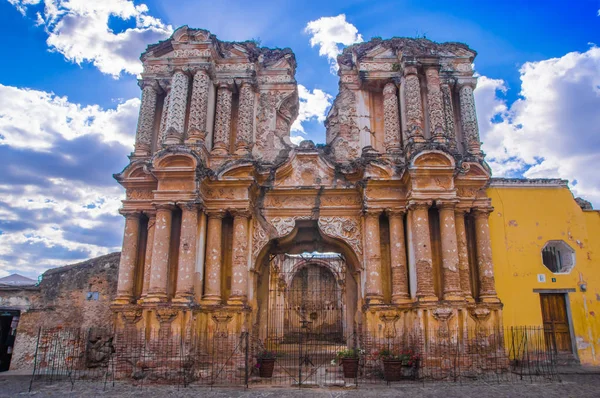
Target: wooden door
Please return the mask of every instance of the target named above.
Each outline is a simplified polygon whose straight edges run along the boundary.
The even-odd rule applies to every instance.
[[[572,348],[569,322],[567,312],[565,294],[553,294],[540,294],[543,320],[544,331],[546,343],[556,351],[562,353],[572,353]]]

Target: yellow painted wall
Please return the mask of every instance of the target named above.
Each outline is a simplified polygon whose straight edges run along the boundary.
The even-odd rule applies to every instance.
[[[579,358],[582,364],[600,365],[600,213],[595,211],[583,211],[574,200],[570,190],[564,187],[490,187],[487,192],[495,209],[490,216],[490,223],[497,292],[504,305],[503,315],[505,327],[527,325],[542,326],[542,316],[539,294],[532,289],[564,289],[573,288],[577,291],[569,294],[570,306]],[[550,240],[563,240],[576,251],[575,266],[569,274],[553,274],[543,265],[541,251],[545,243]],[[546,283],[537,282],[537,274],[546,274]],[[587,292],[580,291],[581,282],[587,285]]]

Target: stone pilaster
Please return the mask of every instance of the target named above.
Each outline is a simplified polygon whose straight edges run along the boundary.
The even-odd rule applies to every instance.
[[[376,210],[367,210],[365,213],[365,237],[366,259],[366,290],[365,299],[370,304],[383,304],[383,299],[382,273],[381,256],[381,250],[380,233],[379,218],[382,211]]]
[[[198,204],[194,203],[181,204],[182,214],[182,219],[178,263],[177,283],[175,297],[172,301],[176,302],[189,303],[193,301],[194,275],[196,260],[196,248],[198,225]]]
[[[466,79],[458,79],[461,125],[466,149],[469,154],[477,157],[481,157],[481,145],[478,128],[473,91],[476,85],[476,78],[470,78]]]
[[[170,102],[170,84],[163,84],[163,88],[165,92],[165,95],[163,101],[159,131],[159,135],[158,133],[156,148],[159,149],[164,145],[164,141],[166,136],[167,124],[167,120],[168,110]]]
[[[498,302],[497,294],[495,290],[495,282],[491,248],[491,243],[488,219],[493,209],[489,206],[484,208],[473,208],[475,221],[476,237],[476,247],[478,268],[479,280],[479,300],[490,302]]]
[[[139,237],[140,219],[140,213],[132,212],[123,214],[126,218],[124,235],[119,267],[117,291],[117,295],[115,300],[115,304],[127,304],[131,303],[133,299],[135,280],[135,270],[137,262]]]
[[[247,210],[236,210],[232,212],[234,217],[233,232],[233,247],[232,270],[232,277],[231,292],[229,304],[243,305],[247,302],[248,290],[248,263],[249,221],[252,214]]]
[[[193,77],[189,116],[187,138],[187,142],[202,142],[206,138],[207,130],[208,102],[210,79],[205,69],[197,69]]]
[[[184,129],[186,116],[189,79],[188,75],[182,71],[176,71],[172,78],[168,110],[166,124],[166,131],[165,144],[170,145],[179,144],[183,142]]]
[[[468,246],[465,225],[465,213],[468,210],[464,208],[455,208],[455,224],[457,239],[457,245],[459,264],[459,268],[460,284],[463,295],[467,301],[474,302],[470,281],[471,275],[469,261]]]
[[[449,147],[452,151],[456,151],[457,147],[456,131],[455,126],[455,118],[452,93],[454,85],[454,79],[445,78],[441,80],[441,89],[443,101],[445,129]]]
[[[439,210],[442,257],[443,287],[443,296],[444,300],[462,300],[462,292],[460,284],[459,263],[456,228],[455,223],[455,211],[456,201],[437,201],[436,204]]]
[[[135,149],[135,156],[147,156],[151,154],[154,125],[156,114],[158,90],[158,84],[154,81],[140,81],[140,87],[142,87],[142,95],[136,134]]]
[[[411,224],[412,240],[415,257],[415,266],[417,279],[416,294],[418,301],[436,301],[437,297],[435,293],[433,274],[432,255],[430,232],[428,211],[433,202],[429,201],[424,201],[410,200],[409,207],[411,219]]]
[[[403,83],[405,116],[406,124],[406,130],[404,135],[406,139],[404,143],[405,148],[408,146],[414,150],[417,147],[425,142],[424,133],[424,123],[420,81],[417,72],[417,67],[413,65],[407,65],[404,70],[404,79]],[[404,150],[408,155],[412,150]]]
[[[404,218],[405,210],[387,210],[389,220],[390,238],[390,254],[391,268],[392,290],[392,303],[404,303],[410,301],[410,297],[408,279],[406,251],[404,229]]]
[[[161,302],[167,300],[168,268],[169,266],[169,255],[171,235],[172,213],[174,206],[169,204],[160,204],[156,206],[156,218],[152,256],[151,274],[149,287],[145,302]]]
[[[232,107],[232,91],[228,84],[220,84],[217,91],[216,114],[214,133],[214,138],[212,154],[219,155],[229,155],[230,136]]]
[[[253,87],[249,82],[243,82],[240,91],[238,113],[238,122],[237,131],[235,139],[235,153],[242,156],[250,154],[253,132],[254,110],[254,101],[255,95]]]
[[[387,153],[398,153],[402,152],[399,113],[398,97],[396,84],[389,82],[384,86],[383,93],[384,117],[384,143]]]
[[[152,256],[154,237],[156,219],[156,215],[153,211],[152,213],[146,213],[148,217],[147,234],[147,239],[145,256],[144,273],[142,289],[141,298],[143,300],[147,294],[149,290],[151,272]]]
[[[430,135],[435,143],[446,144],[446,137],[443,98],[440,84],[440,80],[438,66],[433,67],[427,67],[425,71],[427,87],[427,92],[428,110]]]
[[[205,287],[203,300],[209,304],[220,304],[222,301],[221,280],[222,270],[222,222],[226,212],[221,210],[213,211],[207,212],[208,218],[207,245],[206,249],[205,264],[206,269],[205,274]]]

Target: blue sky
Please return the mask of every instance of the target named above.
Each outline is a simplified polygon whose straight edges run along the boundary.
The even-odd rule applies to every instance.
[[[185,24],[210,30],[222,40],[260,39],[262,46],[293,48],[298,62],[297,76],[301,100],[301,115],[291,135],[324,142],[324,116],[337,91],[338,79],[331,71],[330,59],[347,44],[376,37],[388,38],[393,36],[426,37],[435,41],[463,41],[479,53],[474,65],[480,78],[476,96],[482,141],[495,176],[558,177],[568,179],[575,194],[600,205],[600,177],[595,169],[600,156],[600,0],[552,1],[376,1],[277,1],[55,0],[0,0],[0,28],[5,52],[0,63],[0,159],[4,159],[5,171],[0,177],[0,277],[15,272],[34,277],[46,269],[120,249],[123,221],[117,212],[123,192],[110,175],[123,169],[132,148],[140,93],[136,80],[139,53],[149,44],[167,37],[174,28]]]

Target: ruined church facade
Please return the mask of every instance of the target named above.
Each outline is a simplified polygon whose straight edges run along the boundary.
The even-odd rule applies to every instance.
[[[339,328],[335,333],[385,337],[411,330],[463,330],[476,327],[488,330],[502,327],[502,305],[496,294],[488,220],[492,207],[485,191],[491,174],[481,151],[473,93],[476,83],[472,68],[475,51],[460,43],[435,43],[425,39],[377,39],[347,47],[338,58],[339,92],[326,119],[326,146],[304,141],[297,146],[290,141],[290,129],[299,112],[295,57],[291,49],[268,49],[251,42],[222,42],[206,30],[181,27],[166,41],[149,46],[142,58],[144,69],[140,79],[142,98],[134,151],[129,165],[114,178],[127,190],[121,211],[126,220],[116,299],[112,302],[116,325],[137,330],[159,329],[171,333],[248,331],[264,339],[281,328],[317,324],[327,315]],[[273,323],[270,319],[280,305],[290,310],[290,317]],[[304,253],[327,253],[307,257]],[[322,294],[313,289],[322,285]]]

